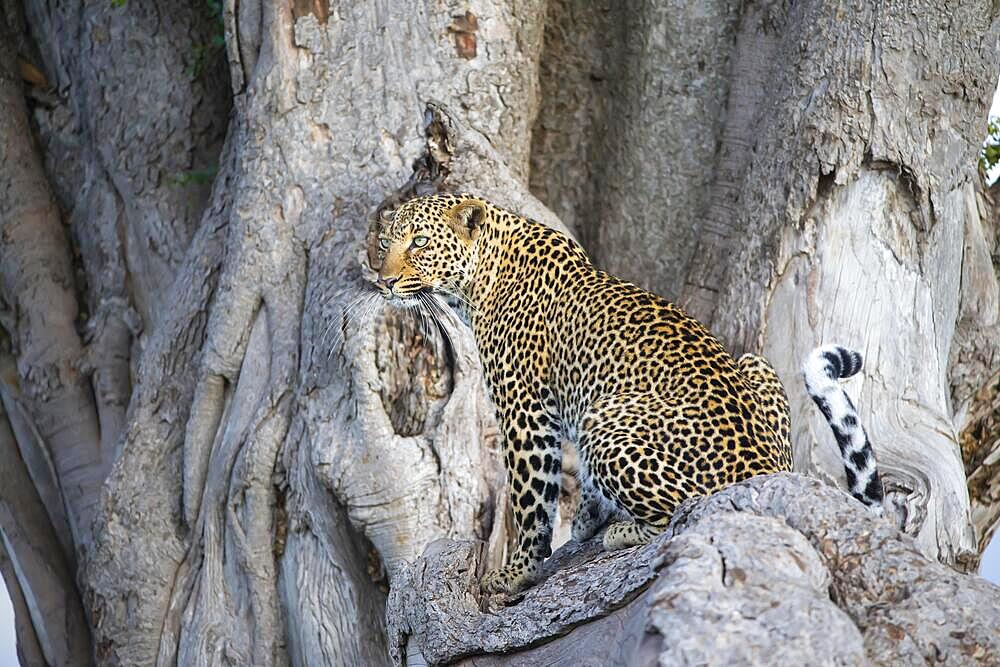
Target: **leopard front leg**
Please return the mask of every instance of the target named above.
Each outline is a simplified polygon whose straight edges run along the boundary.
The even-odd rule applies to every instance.
[[[553,419],[543,410],[529,409],[539,406],[540,402],[530,401],[527,409],[498,412],[504,448],[504,457],[516,533],[516,544],[505,566],[487,573],[481,581],[481,589],[487,593],[513,593],[534,582],[545,558],[551,555],[551,541],[560,487],[561,465],[561,449]]]

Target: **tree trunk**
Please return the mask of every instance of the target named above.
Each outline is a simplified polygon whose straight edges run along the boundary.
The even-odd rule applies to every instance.
[[[783,614],[816,613],[781,655],[792,664],[822,653],[846,662],[888,662],[942,654],[1000,660],[985,611],[964,638],[921,631],[950,609],[963,624],[997,590],[937,564],[970,569],[996,524],[995,387],[1000,352],[996,222],[974,163],[993,74],[997,26],[985,2],[898,8],[878,3],[639,3],[622,13],[612,4],[559,0],[344,4],[322,2],[128,3],[26,0],[7,0],[0,53],[0,247],[4,301],[0,441],[11,463],[0,486],[1,567],[17,610],[22,661],[55,664],[378,664],[466,659],[470,664],[581,659],[592,648],[608,662],[699,662],[720,610],[778,602]],[[857,513],[839,493],[793,476],[756,480],[681,511],[670,539],[624,555],[599,554],[595,543],[566,546],[545,583],[504,609],[477,599],[476,576],[502,562],[511,534],[493,417],[470,332],[446,312],[437,321],[382,309],[365,286],[373,220],[408,197],[439,190],[468,191],[578,236],[602,267],[687,305],[735,351],[764,351],[784,379],[793,407],[796,469],[837,485],[842,474],[831,437],[799,388],[798,363],[815,344],[836,340],[863,350],[868,364],[855,392],[888,482],[895,523],[915,540]],[[727,629],[731,661],[775,655],[784,635],[765,618]],[[912,603],[892,597],[905,585],[904,561],[916,571]],[[572,460],[567,459],[562,518],[572,509]],[[629,641],[603,641],[623,626]],[[713,517],[729,502],[742,514]]]
[[[755,220],[755,240],[736,251],[710,317],[714,327],[737,348],[761,347],[789,385],[795,380],[798,361],[821,340],[844,340],[866,353],[866,372],[858,388],[861,416],[877,449],[900,526],[914,535],[924,554],[960,567],[974,567],[978,553],[968,519],[969,505],[957,437],[965,419],[953,411],[948,362],[956,342],[956,326],[963,318],[975,319],[980,327],[996,322],[997,279],[983,259],[982,182],[970,157],[978,151],[982,113],[996,81],[990,65],[997,35],[986,5],[928,3],[920,9],[873,4],[845,17],[830,7],[798,7],[784,18],[783,37],[769,61],[794,64],[794,77],[775,82],[768,122],[756,128],[759,151],[749,162],[743,230]],[[792,397],[797,469],[822,475],[841,470],[828,429],[800,394]],[[804,55],[798,48],[803,41],[817,46]],[[747,315],[738,321],[722,315],[733,311]],[[981,375],[965,378],[976,386],[987,379]],[[765,19],[747,14],[745,22]]]
[[[969,502],[957,439],[969,416],[961,406],[997,368],[993,332],[997,322],[997,278],[990,260],[990,233],[975,162],[986,104],[996,83],[992,59],[996,29],[986,4],[896,8],[863,1],[844,8],[826,3],[749,3],[738,17],[722,3],[661,14],[659,9],[640,8],[627,20],[622,39],[594,45],[565,37],[572,24],[604,28],[605,13],[559,1],[549,43],[557,65],[543,68],[542,88],[553,101],[535,127],[540,138],[537,181],[562,213],[592,212],[600,231],[580,234],[596,243],[599,258],[639,284],[679,299],[735,352],[764,350],[790,392],[797,469],[843,483],[842,467],[827,426],[798,386],[800,361],[820,342],[838,341],[861,350],[867,359],[859,406],[885,472],[898,523],[916,536],[926,555],[973,568],[979,552],[969,522]],[[561,163],[600,165],[605,171],[588,174],[595,185],[574,198],[559,178]],[[591,117],[569,113],[562,101],[603,96]],[[590,136],[595,125],[604,143],[565,147],[569,137]],[[617,138],[635,124],[650,137],[634,140]],[[956,371],[956,352],[979,360]],[[608,105],[632,104],[642,112],[613,112]],[[615,210],[599,210],[625,192],[627,200]],[[691,128],[682,141],[670,137],[677,127]],[[635,158],[627,170],[617,165],[623,153]],[[647,169],[663,176],[660,181],[641,176]],[[648,81],[673,86],[669,95]],[[667,194],[681,182],[684,196]],[[728,80],[718,70],[728,57]],[[693,155],[698,168],[681,168]],[[669,77],[648,73],[669,68]],[[658,252],[659,261],[642,258]]]

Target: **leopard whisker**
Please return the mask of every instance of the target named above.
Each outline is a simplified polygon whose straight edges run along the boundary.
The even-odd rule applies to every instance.
[[[474,305],[465,297],[457,291],[453,291],[442,287],[441,291],[455,299],[462,305],[472,313],[479,315],[481,314],[479,309]]]
[[[419,297],[420,301],[425,307],[425,311],[429,316],[436,327],[444,342],[454,349],[454,345],[447,325],[442,318],[442,316],[447,317],[454,315],[446,311],[432,294],[422,293]]]
[[[356,297],[331,317],[320,339],[320,346],[326,348],[328,360],[335,351],[341,348],[346,338],[346,327],[352,323],[365,324],[376,311],[380,310],[380,294],[366,291]],[[332,340],[328,339],[331,333],[333,334]]]

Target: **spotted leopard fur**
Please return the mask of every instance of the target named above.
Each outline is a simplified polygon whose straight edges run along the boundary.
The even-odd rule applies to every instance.
[[[577,540],[595,535],[615,508],[630,519],[611,523],[602,539],[609,550],[645,543],[665,528],[676,506],[686,498],[708,494],[753,475],[791,470],[788,403],[780,381],[765,358],[748,354],[735,360],[701,324],[668,301],[596,268],[576,241],[555,230],[468,195],[431,195],[408,201],[379,224],[378,287],[390,301],[409,304],[432,292],[451,294],[461,303],[474,334],[499,424],[517,534],[516,545],[505,567],[488,573],[480,584],[486,592],[512,592],[530,583],[549,554],[561,477],[561,438],[567,438],[578,448],[582,481],[581,503],[571,526]]]

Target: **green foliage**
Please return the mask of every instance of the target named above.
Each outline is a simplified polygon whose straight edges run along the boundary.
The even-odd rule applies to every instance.
[[[979,166],[985,172],[987,172],[996,166],[1000,161],[1000,117],[991,117],[988,123],[987,136],[981,149],[979,155]]]
[[[169,184],[175,186],[184,186],[194,184],[209,184],[214,180],[218,172],[218,166],[213,166],[203,169],[195,169],[181,172],[171,175],[168,180]]]
[[[214,35],[209,42],[194,45],[192,48],[191,58],[191,62],[185,70],[185,72],[190,78],[195,79],[199,77],[209,63],[216,57],[222,53],[225,42],[223,37]]]
[[[225,41],[225,33],[222,0],[205,0],[205,4],[210,15],[213,28],[213,32],[208,41],[193,45],[191,56],[191,62],[185,70],[186,74],[193,79],[198,77],[212,60],[224,53]],[[122,8],[126,6],[128,0],[110,0],[113,7]]]
[[[206,5],[212,20],[213,32],[208,41],[192,46],[192,61],[186,70],[187,75],[193,79],[198,77],[213,59],[220,56],[224,52],[225,42],[225,33],[222,0],[206,0]]]

